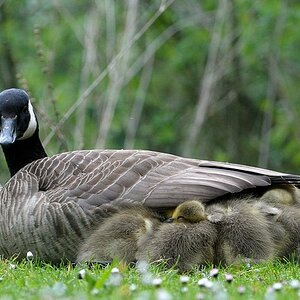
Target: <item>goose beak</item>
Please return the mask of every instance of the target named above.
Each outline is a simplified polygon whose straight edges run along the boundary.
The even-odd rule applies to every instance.
[[[16,133],[16,124],[17,116],[15,116],[11,118],[2,116],[1,119],[1,125],[0,140],[0,144],[3,145],[8,145],[14,143],[14,142],[16,139],[17,134]]]

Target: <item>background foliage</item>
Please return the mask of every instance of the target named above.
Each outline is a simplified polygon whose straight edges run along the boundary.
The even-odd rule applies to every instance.
[[[27,89],[31,96],[39,116],[42,139],[49,155],[75,149],[102,148],[137,148],[155,150],[204,159],[230,161],[298,173],[300,168],[300,145],[299,130],[300,102],[298,98],[300,91],[300,59],[298,51],[300,44],[300,5],[299,1],[275,0],[262,1],[258,0],[154,0],[150,1],[138,0],[93,0],[11,1],[1,0],[0,5],[0,89],[19,87]],[[2,182],[9,178],[3,158],[0,165]]]

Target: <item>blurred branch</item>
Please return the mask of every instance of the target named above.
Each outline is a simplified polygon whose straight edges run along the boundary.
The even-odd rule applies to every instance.
[[[258,165],[261,167],[267,167],[269,158],[270,143],[272,128],[273,116],[274,110],[274,106],[276,98],[277,91],[276,85],[277,77],[276,73],[278,72],[277,66],[277,60],[273,53],[269,55],[268,62],[268,73],[269,77],[267,89],[266,98],[267,104],[265,109],[263,122],[262,126],[260,144]]]
[[[209,106],[213,98],[214,87],[218,77],[223,75],[223,70],[219,70],[219,64],[218,62],[221,49],[222,39],[222,29],[224,25],[228,11],[228,0],[221,0],[217,9],[214,27],[213,29],[211,42],[209,48],[208,57],[201,83],[200,88],[199,94],[199,98],[193,123],[191,125],[186,142],[185,143],[183,153],[186,157],[190,155],[197,141],[197,137],[199,134],[206,117]]]
[[[0,47],[1,51],[0,62],[0,72],[1,76],[0,77],[4,87],[6,88],[9,87],[16,87],[17,85],[16,65],[11,48],[7,38],[4,34],[4,32],[2,32],[1,36]],[[3,0],[3,2],[0,2],[0,28],[5,28],[6,23],[9,18],[5,9],[5,5]]]
[[[230,47],[230,52],[232,56],[233,75],[233,79],[232,84],[233,85],[236,92],[236,97],[238,98],[241,96],[242,92],[242,87],[243,87],[241,83],[242,78],[241,69],[241,64],[239,44],[240,32],[237,17],[238,12],[235,4],[237,0],[229,0],[230,5],[229,22],[230,30],[229,32],[230,38],[229,40],[231,44]]]
[[[292,97],[289,96],[290,91],[292,93],[294,92],[289,90],[289,83],[285,75],[281,73],[281,75],[279,72],[278,76],[280,79],[280,85],[281,89],[279,91],[281,95],[281,104],[283,107],[284,112],[286,116],[285,119],[285,124],[294,129],[291,132],[293,136],[294,136],[293,141],[299,144],[300,144],[300,134],[299,130],[300,126],[299,115],[299,110],[297,105],[292,101],[291,100]],[[297,100],[296,104],[298,103],[298,98]]]
[[[125,137],[124,148],[127,149],[132,149],[134,146],[134,142],[137,130],[139,124],[147,93],[150,82],[153,69],[154,59],[153,55],[144,67],[142,72],[138,90],[137,91],[133,108],[130,117],[128,121],[126,133]]]
[[[81,95],[87,87],[89,83],[91,77],[96,74],[99,69],[97,65],[97,38],[99,35],[99,30],[100,28],[98,11],[95,6],[92,6],[89,11],[86,15],[85,22],[84,35],[84,44],[82,58],[82,62],[83,66],[81,70],[80,79],[79,95]],[[84,132],[86,117],[86,101],[83,101],[81,105],[78,107],[76,115],[76,123],[75,127],[74,140],[78,150],[84,148]]]
[[[41,65],[42,73],[45,78],[47,83],[46,88],[46,92],[45,92],[43,104],[45,105],[49,103],[54,113],[54,120],[52,120],[46,115],[49,115],[49,111],[50,107],[44,106],[39,105],[38,111],[45,123],[48,123],[48,127],[53,129],[55,125],[61,118],[59,111],[57,108],[57,102],[55,98],[54,98],[52,81],[51,74],[49,67],[49,63],[47,57],[46,52],[43,47],[41,36],[40,27],[36,24],[34,29],[35,41],[35,46],[38,58]],[[66,138],[62,132],[59,129],[56,133],[59,143],[60,151],[67,151],[68,149]],[[22,77],[20,74],[20,81],[22,81]],[[26,83],[25,85],[29,86]],[[47,111],[47,113],[44,112]],[[24,79],[23,82],[24,84]]]
[[[149,59],[153,57],[157,50],[168,40],[177,33],[188,27],[198,24],[204,27],[208,27],[211,22],[211,18],[206,15],[205,13],[201,12],[191,17],[185,18],[187,19],[180,20],[170,26],[165,30],[149,44],[143,54],[138,57],[132,65],[128,71],[127,74],[126,80],[123,84],[127,84],[131,79],[135,77],[138,72],[142,69]]]
[[[43,120],[43,127],[46,128],[50,128],[52,131],[55,127],[56,122],[49,118],[49,114],[42,109],[39,104],[34,104],[36,110],[39,117],[39,119]],[[61,130],[58,130],[56,133],[57,141],[60,147],[60,151],[67,151],[69,150],[68,147],[66,135],[63,134]],[[35,102],[33,98],[33,103]]]
[[[80,32],[78,32],[78,30],[74,24],[76,23],[76,22],[72,14],[62,5],[61,5],[60,1],[56,0],[52,0],[53,6],[56,10],[66,21],[66,22],[69,26],[73,32],[79,43],[83,44],[82,38],[82,33]]]
[[[239,48],[240,32],[240,25],[237,18],[238,12],[238,8],[236,4],[237,0],[229,0],[230,10],[228,21],[229,31],[229,36],[228,40],[230,43],[228,54],[231,55],[231,64],[228,69],[232,73],[228,76],[229,78],[228,82],[231,89],[231,101],[236,103],[230,107],[230,112],[234,117],[227,118],[227,122],[228,129],[226,135],[227,135],[226,150],[227,157],[235,160],[239,160],[243,142],[241,141],[240,136],[241,129],[240,122],[243,122],[243,116],[241,116],[241,104],[244,98],[243,93],[243,78],[241,70],[241,62],[240,60],[241,52]]]
[[[109,64],[98,76],[81,95],[76,101],[69,109],[64,115],[55,127],[48,135],[43,142],[45,146],[48,144],[55,134],[58,129],[61,128],[82,102],[84,102],[87,98],[95,89],[102,81],[107,75],[110,70],[114,68],[114,66],[118,63],[120,59],[144,34],[152,25],[164,12],[175,0],[168,0],[164,6],[164,9],[160,9],[156,11],[153,15],[145,24],[134,36],[132,40],[127,44],[125,48],[120,51],[112,60]]]
[[[259,154],[259,158],[258,165],[262,167],[268,167],[270,149],[274,108],[277,95],[278,76],[279,70],[278,66],[279,48],[278,44],[279,40],[284,28],[287,10],[285,1],[283,1],[279,16],[278,16],[273,33],[273,36],[271,40],[270,47],[269,55],[267,59],[268,61],[268,77],[269,77],[266,96],[267,104],[266,108],[264,112],[264,117],[262,127]]]
[[[114,113],[117,102],[118,102],[120,93],[126,73],[130,56],[130,51],[126,51],[115,67],[110,70],[109,75],[110,79],[107,91],[106,105],[104,109],[102,114],[100,127],[96,144],[96,148],[104,148],[105,146],[107,137]],[[121,51],[126,48],[134,36],[136,29],[137,10],[138,4],[138,0],[128,0],[128,6],[125,25],[123,36],[121,44]]]
[[[49,63],[47,57],[46,51],[44,49],[41,37],[40,27],[36,24],[34,30],[35,42],[35,46],[38,58],[41,65],[42,72],[47,82],[46,90],[46,94],[45,98],[47,99],[46,103],[50,103],[52,107],[54,113],[55,121],[53,122],[57,123],[61,117],[57,108],[56,101],[54,98],[53,91],[53,87],[52,80],[49,67]],[[46,111],[50,108],[46,107]]]
[[[212,116],[217,114],[224,110],[236,100],[237,95],[235,90],[232,89],[228,91],[222,98],[218,99],[218,102],[216,103],[212,103],[210,111],[208,112],[209,116]]]
[[[111,60],[114,54],[115,45],[116,39],[116,22],[115,9],[115,5],[114,1],[109,0],[105,0],[105,7],[106,27],[106,52],[107,62],[108,64]]]

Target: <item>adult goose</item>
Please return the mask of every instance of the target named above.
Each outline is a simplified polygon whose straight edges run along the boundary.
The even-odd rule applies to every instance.
[[[75,260],[80,242],[89,236],[95,226],[115,209],[125,203],[136,202],[157,210],[172,208],[189,199],[200,199],[205,202],[231,194],[250,190],[254,191],[284,184],[300,184],[300,176],[245,166],[184,158],[168,154],[142,150],[84,150],[58,154],[48,158],[39,139],[38,132],[38,123],[27,93],[18,89],[9,89],[0,93],[0,107],[1,125],[0,140],[12,177],[4,186],[0,193],[0,255],[7,257],[17,254],[21,258],[26,256],[27,251],[31,251],[37,257],[50,262],[58,262],[64,259]]]

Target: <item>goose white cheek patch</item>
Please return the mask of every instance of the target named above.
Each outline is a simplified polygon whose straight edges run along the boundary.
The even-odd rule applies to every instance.
[[[33,110],[32,104],[31,103],[29,99],[28,105],[28,109],[30,116],[30,118],[28,126],[26,130],[23,135],[19,138],[17,139],[19,140],[23,140],[28,138],[32,136],[34,133],[37,127],[37,122],[36,117]]]

